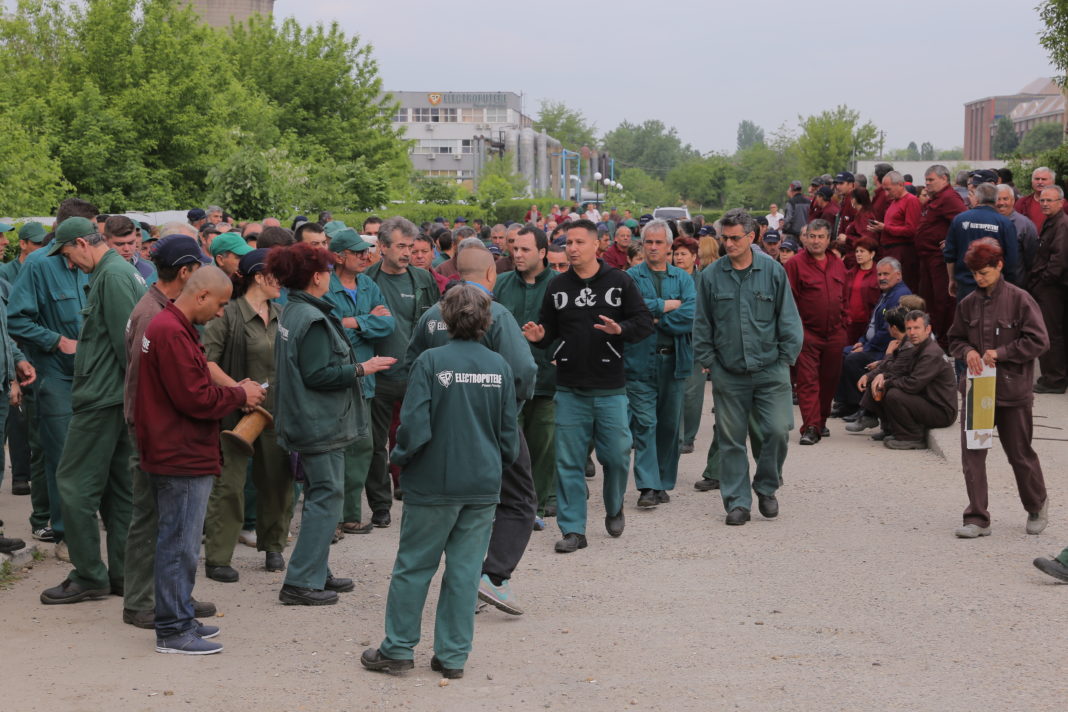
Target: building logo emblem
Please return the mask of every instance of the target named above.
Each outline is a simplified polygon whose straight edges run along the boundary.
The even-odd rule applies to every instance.
[[[453,378],[453,371],[443,371],[436,374],[437,378],[443,387],[447,388],[451,385]]]
[[[427,96],[429,103],[433,106],[437,106],[442,102],[443,96],[441,93],[431,93]]]

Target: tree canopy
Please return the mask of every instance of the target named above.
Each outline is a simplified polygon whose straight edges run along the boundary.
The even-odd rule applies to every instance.
[[[596,146],[596,127],[592,124],[588,123],[580,111],[570,109],[562,102],[542,101],[537,117],[533,125],[535,130],[544,132],[560,141],[565,148],[577,152],[583,145],[592,148]]]
[[[625,121],[604,136],[603,147],[608,153],[625,166],[640,168],[648,174],[663,179],[672,168],[687,159],[699,158],[700,154],[688,144],[683,144],[674,127],[668,128],[660,120],[648,120],[639,125]]]
[[[836,109],[799,119],[801,134],[798,139],[798,146],[801,168],[808,176],[836,173],[849,167],[854,160],[872,157],[877,146],[878,130],[870,121],[861,123],[859,113],[841,104]]]

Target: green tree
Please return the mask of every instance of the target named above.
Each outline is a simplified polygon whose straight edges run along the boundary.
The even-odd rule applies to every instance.
[[[221,165],[211,170],[208,177],[211,199],[221,205],[225,205],[229,211],[240,218],[266,215],[277,212],[279,197],[272,189],[268,162],[264,152],[253,149],[235,152]]]
[[[603,148],[624,166],[640,168],[649,174],[663,178],[673,168],[684,160],[699,157],[699,153],[688,144],[683,144],[674,128],[667,128],[660,120],[648,120],[640,124],[634,124],[624,121],[616,128],[606,134],[603,139]]]
[[[1045,0],[1036,8],[1045,27],[1044,31],[1039,34],[1039,42],[1048,52],[1051,62],[1061,73],[1059,83],[1064,87],[1068,68],[1068,0]]]
[[[58,162],[49,155],[48,147],[44,138],[33,136],[9,116],[0,115],[0,136],[4,137],[0,144],[0,215],[19,217],[25,215],[51,215],[64,195],[70,188],[64,179]]]
[[[772,203],[782,204],[788,184],[800,174],[796,137],[784,125],[773,134],[769,145],[758,144],[735,154],[733,178],[728,187],[728,194],[724,205],[763,209]]]
[[[921,160],[935,160],[935,149],[932,143],[928,142],[924,142],[920,147],[920,156]]]
[[[479,194],[481,194],[481,183],[487,178],[493,176],[502,179],[509,188],[505,197],[515,197],[527,194],[528,188],[526,179],[520,174],[513,171],[513,152],[507,152],[501,156],[488,159],[483,166],[482,172],[479,178]]]
[[[851,167],[855,160],[872,157],[878,144],[878,130],[872,122],[860,123],[860,114],[844,105],[839,105],[836,109],[805,118],[799,117],[801,132],[797,148],[802,169],[806,175],[832,174]]]
[[[917,161],[921,159],[921,153],[915,141],[911,141],[906,148],[905,153],[905,160],[910,161]]]
[[[963,160],[964,157],[963,148],[956,148],[938,151],[936,156],[936,160],[945,161]]]
[[[594,148],[596,144],[596,127],[587,121],[580,111],[568,108],[565,103],[543,100],[533,127],[536,131],[543,132],[560,141],[567,150],[577,151],[583,146]]]
[[[997,120],[995,127],[995,133],[992,140],[991,149],[994,156],[999,159],[1008,158],[1014,153],[1019,143],[1019,138],[1014,129],[1012,121],[1007,116],[1003,116]]]
[[[1017,147],[1017,153],[1022,156],[1029,157],[1060,146],[1064,139],[1063,127],[1059,122],[1039,124],[1025,134]]]
[[[662,181],[639,168],[625,168],[619,174],[618,179],[624,186],[625,192],[638,204],[647,209],[668,205],[676,204],[677,197]]]
[[[686,201],[702,206],[721,207],[725,198],[728,181],[731,173],[730,163],[724,156],[713,155],[706,158],[691,159],[679,164],[669,172],[665,180],[667,187]]]
[[[737,150],[742,151],[754,145],[764,143],[764,130],[753,122],[749,120],[744,120],[739,123],[737,130]]]

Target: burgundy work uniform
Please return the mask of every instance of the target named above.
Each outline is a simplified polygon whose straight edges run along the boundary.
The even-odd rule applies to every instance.
[[[905,192],[902,197],[891,201],[886,210],[881,238],[882,257],[892,257],[898,260],[901,265],[903,279],[910,289],[916,291],[919,284],[918,264],[916,253],[915,238],[920,216],[920,207],[918,198],[910,193]]]
[[[831,405],[839,380],[847,337],[845,303],[844,299],[846,272],[842,261],[828,249],[824,259],[818,261],[803,249],[785,265],[792,291],[804,329],[804,339],[802,349],[796,363],[796,391],[802,419],[801,432],[813,426],[818,432],[822,430],[830,413]]]
[[[951,186],[947,185],[921,206],[915,241],[919,271],[919,294],[925,301],[935,336],[943,347],[948,345],[947,333],[954,316],[955,300],[948,292],[948,273],[943,252],[943,246],[953,218],[967,209],[959,195]]]
[[[1048,349],[1049,340],[1038,305],[1027,292],[1000,278],[989,294],[981,288],[965,297],[957,306],[954,320],[949,333],[950,353],[963,362],[970,351],[975,350],[981,355],[992,348],[997,354],[997,368],[994,422],[998,432],[998,439],[1014,472],[1020,498],[1025,510],[1030,513],[1039,513],[1046,500],[1046,490],[1041,465],[1031,444],[1033,427],[1032,420],[1034,360]],[[990,526],[986,465],[987,450],[966,448],[964,426],[966,418],[962,412],[961,423],[962,464],[969,501],[963,516],[964,525]]]
[[[1015,211],[1024,215],[1030,219],[1035,225],[1037,231],[1041,234],[1043,224],[1046,218],[1041,209],[1036,192],[1031,194],[1018,198],[1014,207]],[[1068,202],[1064,202],[1063,213],[1068,213]]]
[[[875,220],[879,222],[884,222],[886,212],[890,202],[889,196],[886,190],[881,187],[877,187],[872,194],[872,212]]]

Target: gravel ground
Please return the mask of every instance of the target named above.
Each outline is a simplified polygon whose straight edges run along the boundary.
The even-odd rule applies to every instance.
[[[1037,441],[1051,495],[1052,523],[1042,536],[1028,536],[1010,471],[1000,453],[990,457],[993,536],[968,542],[951,536],[966,502],[954,429],[936,435],[948,460],[929,452],[892,452],[832,422],[832,437],[813,447],[790,446],[777,521],[755,517],[747,526],[726,528],[719,493],[696,493],[712,419],[706,416],[697,454],[683,456],[679,485],[670,504],[638,512],[635,493],[628,494],[626,533],[613,540],[603,530],[598,478],[592,481],[590,548],[567,556],[552,553],[558,530],[536,531],[512,585],[527,614],[514,618],[491,609],[477,616],[474,648],[464,678],[443,686],[429,668],[436,581],[430,595],[414,671],[398,678],[364,671],[357,662],[361,650],[381,640],[384,603],[398,532],[398,525],[363,536],[351,535],[332,549],[332,570],[356,579],[357,589],[328,608],[283,607],[276,599],[283,574],[264,572],[260,553],[240,545],[235,560],[242,581],[231,585],[199,578],[195,595],[218,603],[225,653],[204,658],[157,655],[152,633],[121,624],[121,599],[48,608],[37,603],[39,591],[62,580],[69,566],[49,557],[0,594],[0,701],[3,710],[481,710],[500,709],[617,710],[867,710],[1066,709],[1068,639],[1049,633],[1068,624],[1067,588],[1033,569],[1031,559],[1068,545],[1068,525],[1062,517],[1065,441]],[[10,536],[25,536],[27,499],[8,496],[5,482],[0,511]],[[1066,423],[1068,399],[1041,395],[1036,410],[1041,424]],[[1037,437],[1068,437],[1061,430],[1038,428]]]

